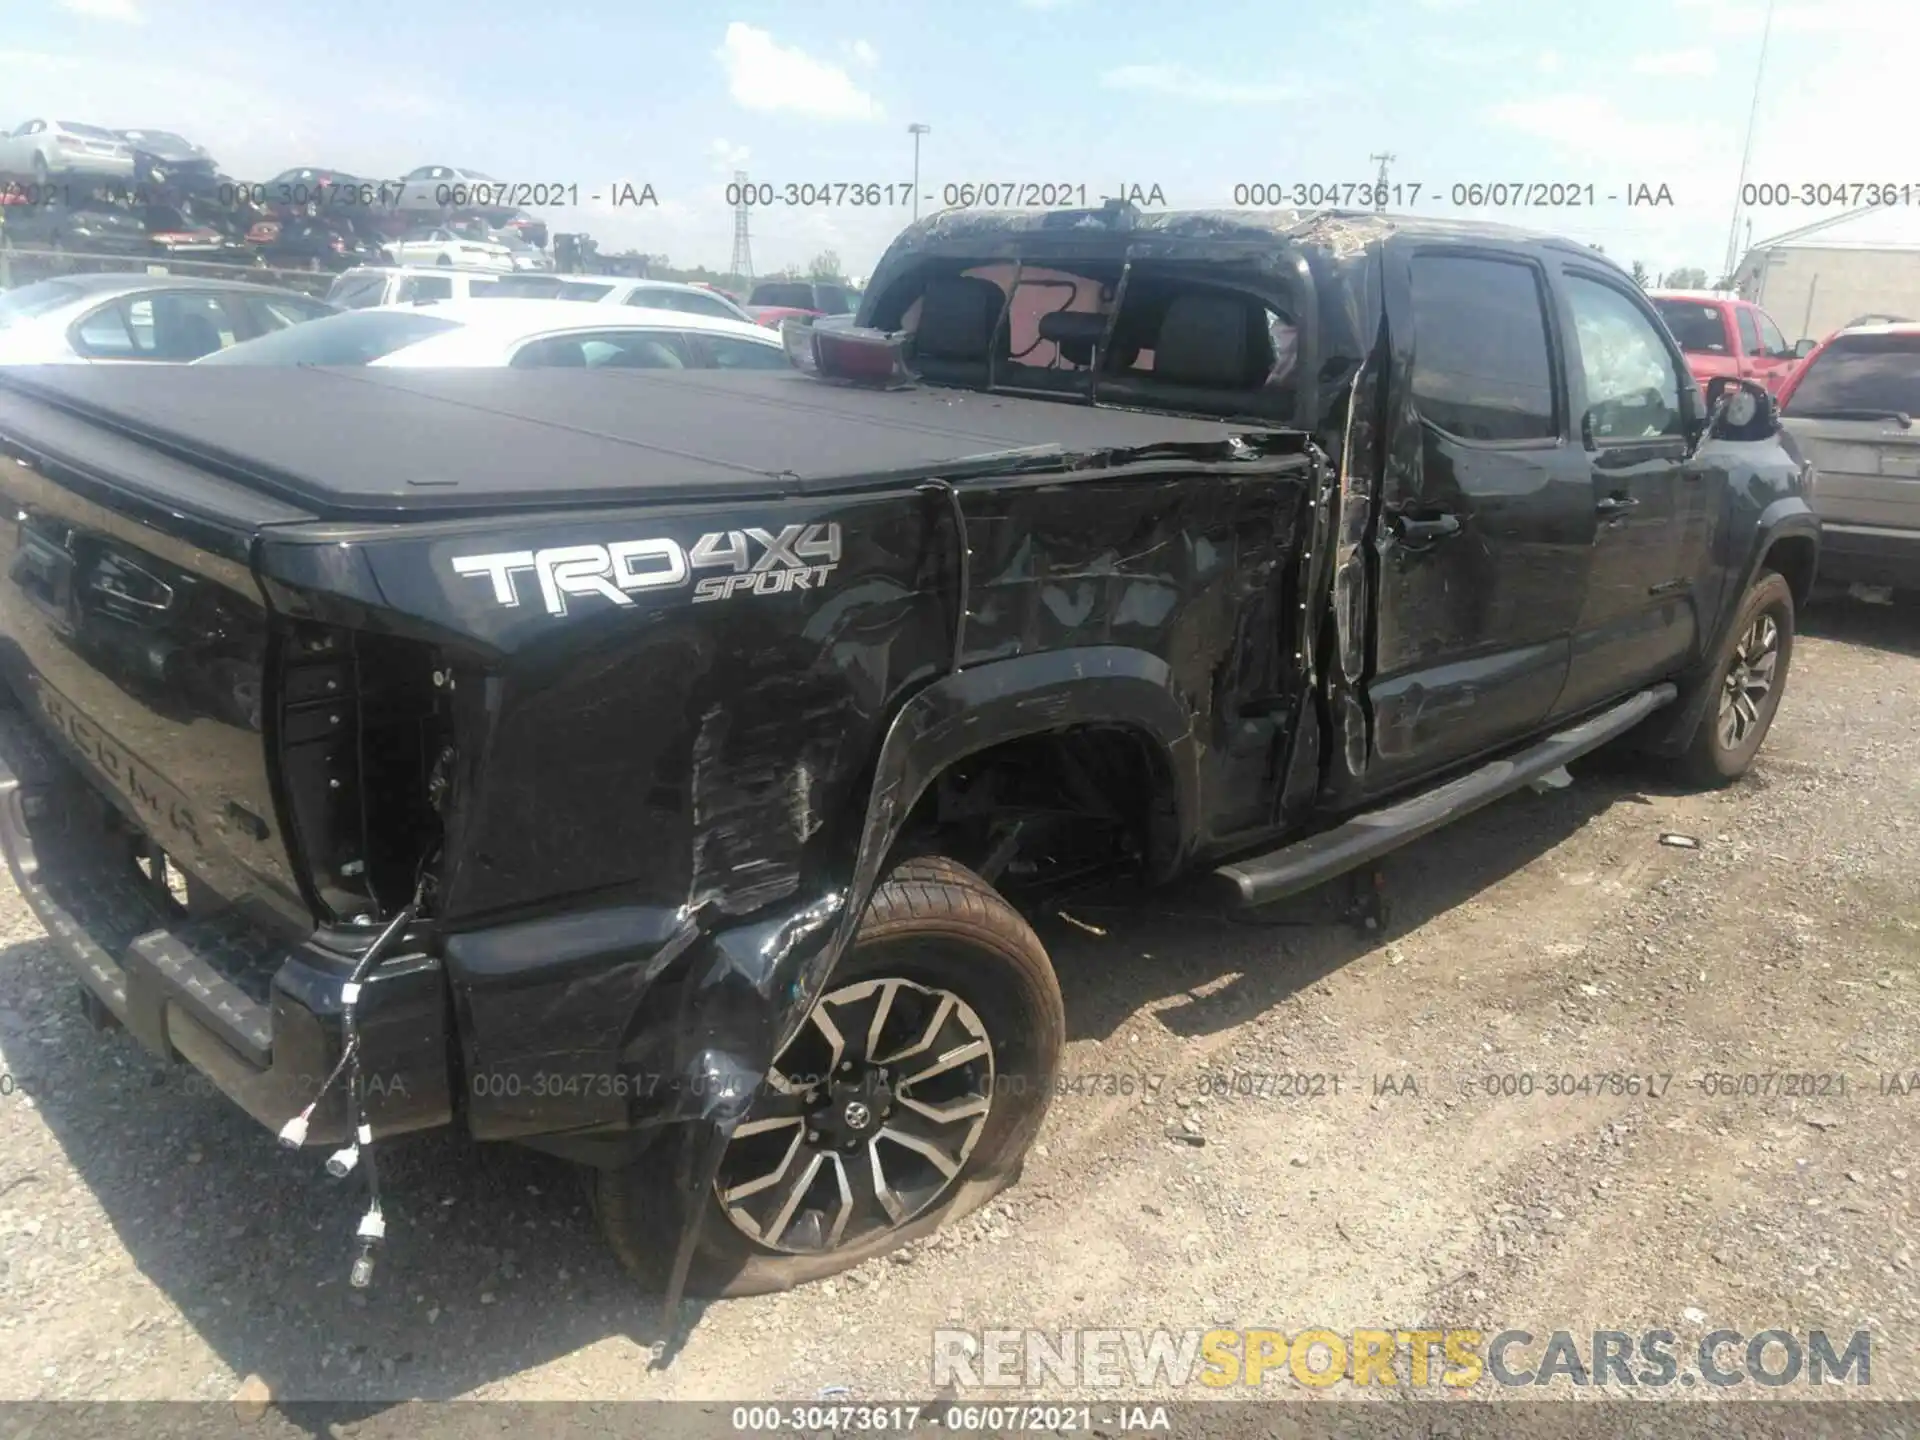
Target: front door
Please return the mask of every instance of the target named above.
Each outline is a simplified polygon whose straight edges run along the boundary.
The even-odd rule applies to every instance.
[[[1561,278],[1573,409],[1588,467],[1596,530],[1586,595],[1576,627],[1566,687],[1555,706],[1555,714],[1575,714],[1676,670],[1697,638],[1688,559],[1689,540],[1706,520],[1707,488],[1701,471],[1689,469],[1686,416],[1680,405],[1684,366],[1645,299],[1636,297],[1630,282],[1611,274],[1568,267]]]
[[[1388,447],[1376,557],[1379,591],[1374,675],[1366,687],[1373,736],[1362,791],[1376,795],[1521,738],[1540,724],[1562,687],[1595,529],[1586,458],[1568,434],[1569,407],[1554,358],[1558,348],[1546,273],[1531,255],[1490,246],[1389,251],[1384,288],[1396,355],[1388,404]]]

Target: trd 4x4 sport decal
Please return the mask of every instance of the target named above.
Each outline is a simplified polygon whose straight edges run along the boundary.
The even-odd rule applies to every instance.
[[[509,608],[521,605],[518,576],[532,571],[545,609],[555,617],[568,614],[568,597],[596,595],[622,606],[633,605],[632,592],[678,589],[692,582],[694,603],[823,587],[841,559],[841,531],[838,523],[789,525],[776,534],[754,528],[707,533],[687,549],[668,537],[453,557],[452,567],[459,576],[490,578],[496,602]],[[704,568],[727,571],[693,580],[693,573]]]

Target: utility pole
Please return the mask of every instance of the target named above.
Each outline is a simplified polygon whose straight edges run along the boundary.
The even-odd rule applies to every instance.
[[[920,150],[921,136],[930,133],[930,126],[920,122],[911,122],[907,128],[913,139],[912,215],[916,222],[919,216]]]
[[[748,175],[744,170],[735,170],[736,195],[734,238],[730,272],[748,281],[752,281],[753,273],[750,245],[750,208],[747,189]]]
[[[1392,153],[1376,153],[1369,156],[1370,160],[1377,161],[1379,166],[1376,184],[1376,203],[1375,208],[1377,212],[1385,212],[1387,207],[1388,166],[1398,157]]]
[[[1723,275],[1732,276],[1739,261],[1738,248],[1742,198],[1749,178],[1749,170],[1756,119],[1775,8],[1775,0],[1768,0],[1768,4],[1754,82],[1743,150],[1738,189],[1736,193]]]

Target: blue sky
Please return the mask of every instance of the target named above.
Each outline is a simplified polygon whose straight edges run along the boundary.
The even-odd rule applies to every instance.
[[[1498,212],[1501,217],[1598,243],[1624,262],[1719,269],[1726,251],[1766,0],[1633,0],[1547,7],[1536,0],[1347,0],[1320,6],[1228,0],[972,0],[971,4],[737,3],[709,6],[583,0],[542,6],[523,0],[436,0],[319,6],[207,0],[5,0],[0,126],[34,116],[178,130],[209,146],[232,176],[261,180],[290,165],[326,164],[373,179],[432,162],[470,166],[507,181],[578,183],[584,196],[624,179],[654,186],[658,209],[539,211],[554,229],[585,228],[603,245],[724,267],[734,224],[722,191],[736,166],[769,182],[905,181],[911,170],[910,120],[925,123],[921,193],[966,180],[1159,185],[1173,208],[1230,206],[1235,183],[1367,181],[1374,151],[1394,152],[1393,179],[1425,185],[1421,211],[1459,214],[1443,199],[1454,181],[1592,182],[1602,195],[1638,181],[1672,190],[1671,208]],[[1916,205],[1835,229],[1835,238],[1920,241],[1920,163],[1912,163],[1911,56],[1920,51],[1920,5],[1913,0],[1778,0],[1753,145],[1752,179],[1789,182],[1911,181]],[[831,248],[862,274],[911,212],[828,208],[764,210],[753,215],[753,259],[762,273]],[[1796,206],[1753,214],[1758,239],[1836,212]]]

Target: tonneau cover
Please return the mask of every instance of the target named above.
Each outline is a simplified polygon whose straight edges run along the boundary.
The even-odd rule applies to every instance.
[[[1163,445],[1211,445],[1276,428],[1252,422],[1195,420],[933,387],[891,391],[851,388],[794,373],[181,366],[45,367],[0,371],[0,437],[22,426],[33,410],[5,392],[29,396],[195,461],[216,473],[328,518],[397,518],[615,502],[758,497],[894,483],[967,469],[967,461],[1032,447],[1056,446],[1073,455]]]

